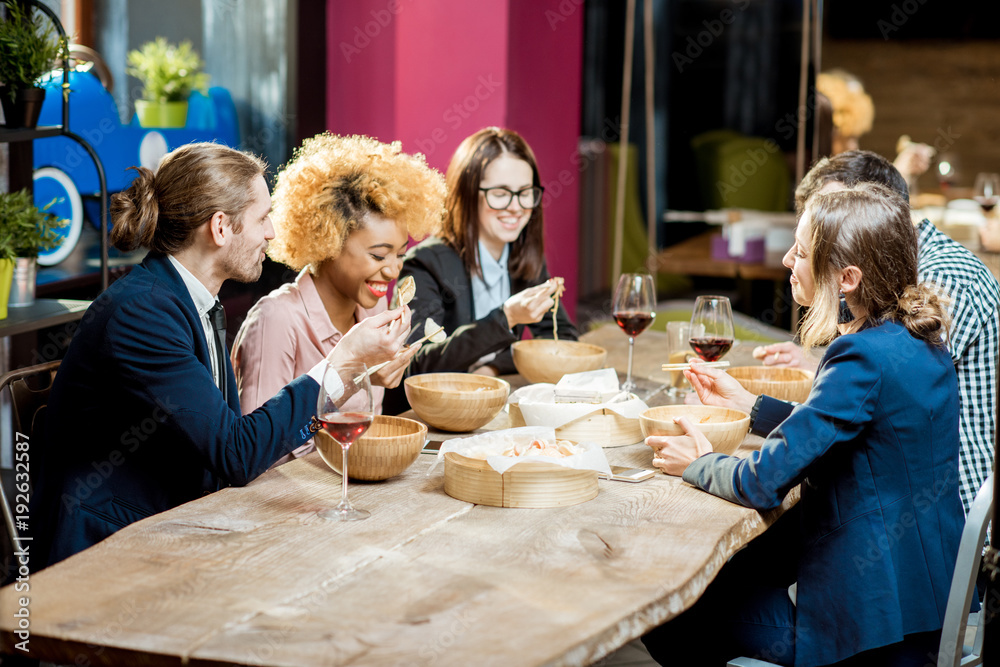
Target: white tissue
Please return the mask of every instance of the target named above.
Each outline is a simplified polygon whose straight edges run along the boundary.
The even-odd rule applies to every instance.
[[[438,462],[442,462],[446,452],[454,452],[472,458],[481,458],[485,455],[487,464],[501,474],[518,463],[527,462],[536,462],[549,463],[573,469],[595,470],[610,476],[611,471],[602,447],[596,443],[586,442],[576,443],[584,452],[561,458],[534,455],[517,457],[502,456],[502,452],[519,443],[529,443],[533,440],[542,439],[552,442],[556,441],[555,429],[542,427],[522,427],[486,433],[465,438],[448,440],[443,443],[438,454]]]

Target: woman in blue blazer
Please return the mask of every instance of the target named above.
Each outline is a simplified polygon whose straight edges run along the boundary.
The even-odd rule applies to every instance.
[[[686,436],[647,438],[656,453],[653,464],[712,494],[760,510],[778,507],[791,487],[801,484],[801,501],[778,524],[732,559],[694,608],[643,638],[655,658],[675,664],[719,665],[738,655],[755,656],[784,665],[827,665],[850,659],[852,664],[925,664],[937,645],[964,518],[958,491],[958,397],[954,368],[942,339],[948,321],[944,307],[933,288],[917,282],[917,240],[905,201],[884,187],[867,184],[811,198],[797,227],[795,244],[785,257],[796,302],[810,307],[800,335],[805,346],[829,343],[810,396],[770,433],[760,451],[744,459],[715,453],[698,428],[682,417]],[[687,375],[705,403],[740,405],[756,414],[755,397],[725,381],[728,376],[693,365]],[[854,320],[838,325],[838,302],[843,293]]]

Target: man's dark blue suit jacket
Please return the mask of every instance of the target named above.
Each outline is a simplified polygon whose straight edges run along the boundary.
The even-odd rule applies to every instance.
[[[130,523],[181,504],[228,485],[244,485],[265,471],[274,461],[312,437],[307,427],[316,409],[319,383],[307,376],[297,378],[255,412],[242,417],[234,373],[227,357],[228,403],[212,378],[208,340],[187,288],[166,256],[153,253],[105,292],[89,308],[59,369],[51,392],[41,447],[33,447],[32,460],[35,477],[31,519],[35,536],[33,566],[56,562],[100,541]]]

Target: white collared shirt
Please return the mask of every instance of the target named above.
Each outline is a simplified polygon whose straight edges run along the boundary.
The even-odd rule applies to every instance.
[[[484,318],[495,309],[502,306],[510,296],[510,283],[508,270],[509,244],[505,244],[500,258],[496,261],[480,239],[478,245],[481,275],[472,275],[471,284],[475,319],[479,320]],[[480,358],[469,367],[468,372],[472,372],[492,361],[497,356],[495,351]]]
[[[216,350],[214,329],[207,312],[215,305],[217,298],[213,296],[201,281],[196,277],[173,256],[168,254],[168,258],[182,279],[193,301],[202,323],[210,357],[213,379],[217,386],[221,388],[224,381],[220,376],[219,370],[220,366]]]
[[[478,247],[481,275],[473,275],[471,281],[475,319],[479,320],[485,317],[496,308],[502,306],[510,296],[510,283],[508,269],[509,244],[505,244],[500,259],[496,261],[480,239]]]

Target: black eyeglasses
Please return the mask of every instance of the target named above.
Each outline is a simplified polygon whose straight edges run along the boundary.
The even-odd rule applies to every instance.
[[[515,192],[505,187],[478,188],[481,192],[485,193],[485,199],[488,206],[494,210],[504,210],[508,208],[516,194],[520,206],[525,209],[533,209],[541,203],[544,188],[539,186],[533,186]]]

